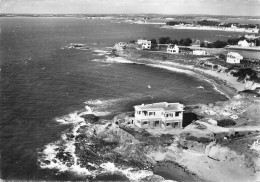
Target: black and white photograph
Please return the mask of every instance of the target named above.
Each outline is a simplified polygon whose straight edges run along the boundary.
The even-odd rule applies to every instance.
[[[97,181],[162,182],[260,182],[260,0],[0,0],[0,181]]]

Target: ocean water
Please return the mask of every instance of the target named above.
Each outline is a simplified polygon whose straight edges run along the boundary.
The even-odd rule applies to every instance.
[[[73,113],[90,108],[94,113],[104,119],[110,119],[119,112],[132,111],[134,105],[138,104],[164,101],[173,102],[180,102],[184,104],[206,103],[221,100],[227,100],[226,96],[221,94],[215,90],[214,86],[200,78],[197,78],[187,74],[139,64],[106,62],[106,51],[117,42],[133,40],[139,37],[156,38],[163,36],[169,36],[179,38],[190,36],[200,38],[219,39],[213,32],[194,32],[194,36],[187,32],[171,31],[148,25],[121,24],[104,20],[87,20],[72,18],[0,18],[1,31],[0,36],[0,94],[0,123],[1,131],[0,135],[1,179],[44,180],[74,180],[82,178],[68,173],[57,174],[55,170],[49,169],[42,169],[37,161],[38,157],[38,150],[52,142],[59,140],[63,131],[69,129],[72,125],[65,125],[61,123],[67,115],[74,116]],[[64,48],[68,43],[85,43],[87,48],[82,50]],[[228,36],[227,32],[219,32]],[[230,36],[238,36],[231,32]]]

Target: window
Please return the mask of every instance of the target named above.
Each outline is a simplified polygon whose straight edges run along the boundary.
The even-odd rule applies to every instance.
[[[144,125],[148,124],[148,122],[146,121],[144,121],[143,124]]]
[[[170,123],[166,123],[166,126],[170,126],[172,124]]]
[[[179,116],[181,112],[175,112],[175,116],[178,117]]]
[[[155,112],[149,112],[149,116],[155,115]]]
[[[168,117],[170,115],[166,114],[165,113],[165,117]]]

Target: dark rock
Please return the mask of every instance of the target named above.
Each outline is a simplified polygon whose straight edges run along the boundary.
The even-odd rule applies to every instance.
[[[57,154],[56,155],[57,160],[58,159],[65,164],[67,162],[73,161],[72,160],[72,156],[69,152],[65,152],[63,148],[60,148]]]
[[[50,161],[49,160],[45,160],[42,162],[48,165],[50,164]]]
[[[73,134],[69,133],[67,133],[66,136],[68,141],[72,140],[75,136]]]
[[[83,119],[84,117],[85,122],[93,123],[97,123],[99,121],[99,117],[98,117],[93,114],[86,114],[81,116]]]

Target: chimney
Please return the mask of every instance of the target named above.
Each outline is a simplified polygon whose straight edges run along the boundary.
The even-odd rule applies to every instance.
[[[167,108],[169,105],[170,104],[166,102],[165,104]]]

